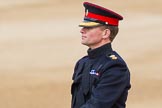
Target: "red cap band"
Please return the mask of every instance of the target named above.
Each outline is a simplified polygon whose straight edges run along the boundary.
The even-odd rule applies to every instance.
[[[86,16],[86,17],[91,18],[98,19],[96,20],[102,21],[106,23],[107,21],[108,24],[118,26],[118,24],[119,20],[114,18],[107,17],[99,15],[89,12],[88,13]]]

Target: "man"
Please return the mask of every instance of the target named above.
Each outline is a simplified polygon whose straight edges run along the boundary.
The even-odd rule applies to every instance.
[[[84,20],[79,26],[83,28],[80,31],[82,35],[82,39],[81,43],[89,47],[88,51],[88,55],[84,57],[77,62],[74,70],[73,79],[73,83],[71,88],[72,98],[72,108],[125,108],[126,106],[125,104],[127,99],[128,91],[130,88],[130,74],[127,66],[123,59],[116,53],[118,52],[113,51],[111,47],[111,44],[118,32],[118,28],[119,20],[121,20],[124,18],[122,16],[112,11],[97,5],[88,2],[84,2],[85,11],[85,15]]]

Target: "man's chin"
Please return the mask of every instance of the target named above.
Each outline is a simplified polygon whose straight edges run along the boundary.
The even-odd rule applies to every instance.
[[[84,42],[81,42],[82,45],[84,45],[88,46],[88,44]]]

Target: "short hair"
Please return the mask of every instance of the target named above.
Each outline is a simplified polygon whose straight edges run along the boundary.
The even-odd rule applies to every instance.
[[[111,30],[110,31],[110,35],[109,38],[111,42],[112,42],[118,33],[119,29],[118,26],[104,25],[100,27],[104,30],[107,29]]]

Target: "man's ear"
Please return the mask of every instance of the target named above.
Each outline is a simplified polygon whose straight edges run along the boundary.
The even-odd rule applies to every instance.
[[[111,31],[109,29],[105,29],[102,34],[102,36],[104,39],[109,38]]]

